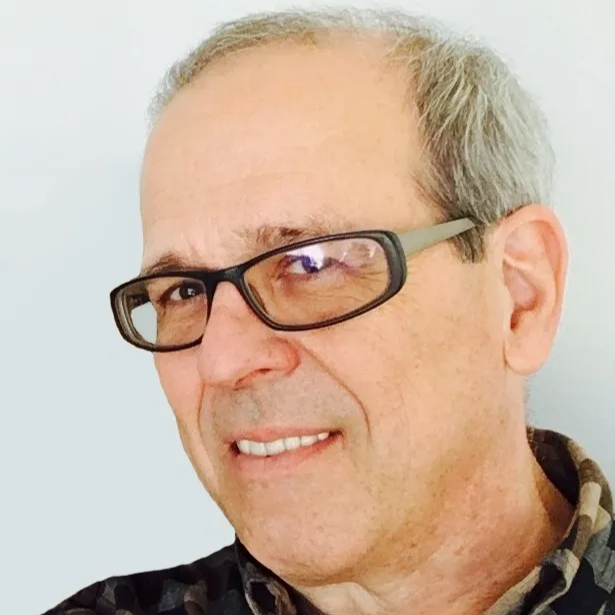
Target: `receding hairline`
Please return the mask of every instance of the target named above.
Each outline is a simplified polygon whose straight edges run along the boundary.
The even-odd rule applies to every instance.
[[[422,29],[411,37],[401,29],[397,30],[388,23],[379,26],[368,23],[353,24],[342,20],[332,26],[325,24],[313,24],[304,30],[273,32],[265,32],[259,37],[247,31],[243,40],[241,35],[227,37],[226,44],[212,45],[210,49],[206,47],[219,38],[229,24],[219,27],[199,46],[191,52],[181,61],[171,67],[149,107],[149,116],[152,124],[177,95],[196,81],[206,76],[210,69],[216,72],[235,66],[245,55],[279,49],[302,48],[334,52],[353,47],[373,53],[384,73],[400,69],[400,75],[408,86],[413,78],[407,66],[408,54],[419,53],[442,38],[445,28],[433,19],[412,17],[412,25]],[[251,15],[232,24],[235,29],[240,30],[240,23],[255,30],[259,27],[259,15]],[[313,13],[309,11],[300,11],[296,14],[310,19]],[[400,17],[396,12],[386,12],[391,18]],[[361,16],[369,15],[371,11],[360,11]],[[346,18],[345,10],[338,13]]]
[[[225,78],[233,74],[235,70],[242,71],[246,64],[253,66],[262,56],[264,65],[272,60],[273,69],[269,77],[263,70],[263,87],[268,82],[280,80],[284,81],[285,77],[274,74],[277,60],[301,63],[304,58],[298,58],[294,53],[306,52],[306,56],[313,56],[307,61],[326,64],[328,55],[334,55],[348,66],[353,75],[362,83],[365,76],[365,80],[377,87],[384,87],[393,105],[418,123],[418,111],[414,94],[413,80],[406,67],[390,56],[392,39],[372,32],[370,36],[358,37],[350,33],[338,33],[336,37],[313,46],[307,46],[295,40],[285,40],[271,41],[256,47],[248,47],[219,57],[193,74],[180,85],[156,111],[156,115],[151,117],[153,128],[178,98],[189,97],[202,86],[207,87],[208,80],[214,80],[214,89],[219,86],[224,88]],[[260,68],[257,64],[257,70],[260,75]]]
[[[216,57],[180,84],[179,90],[212,71],[220,71],[241,63],[242,59],[261,54],[266,55],[277,52],[281,54],[296,51],[315,52],[319,54],[341,54],[348,52],[359,59],[363,58],[371,62],[370,66],[380,65],[384,69],[393,68],[400,68],[394,61],[390,54],[396,42],[392,36],[376,32],[358,33],[355,32],[331,32],[328,37],[312,45],[293,38],[275,40],[271,40],[258,45],[232,50],[225,54]]]

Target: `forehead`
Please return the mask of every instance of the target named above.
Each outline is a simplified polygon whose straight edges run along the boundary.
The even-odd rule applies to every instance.
[[[407,86],[401,73],[384,72],[381,61],[382,51],[377,45],[356,44],[320,49],[281,44],[241,53],[216,62],[174,98],[156,123],[147,146],[142,173],[141,198],[146,264],[161,253],[175,252],[199,265],[224,266],[254,250],[249,238],[262,236],[261,228],[317,226],[318,230],[387,227],[410,222],[412,212],[420,217],[413,173],[418,168],[420,152],[415,118],[407,102]]]

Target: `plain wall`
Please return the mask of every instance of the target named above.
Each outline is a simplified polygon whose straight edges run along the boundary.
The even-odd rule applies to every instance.
[[[126,345],[115,330],[108,301],[108,290],[138,272],[141,244],[138,208],[138,176],[147,125],[145,111],[156,84],[170,63],[202,39],[215,23],[255,10],[282,8],[282,3],[247,0],[1,0],[0,5],[0,452],[0,612],[14,615],[39,614],[83,586],[108,576],[170,566],[192,561],[232,541],[232,530],[203,490],[182,451],[174,421],[156,379],[151,356]],[[615,448],[612,443],[615,351],[615,266],[613,242],[615,223],[615,45],[612,32],[615,10],[612,0],[427,0],[397,4],[436,17],[490,42],[514,67],[548,114],[559,161],[555,204],[570,240],[571,266],[564,319],[550,364],[533,380],[530,406],[535,422],[574,436],[615,478]]]

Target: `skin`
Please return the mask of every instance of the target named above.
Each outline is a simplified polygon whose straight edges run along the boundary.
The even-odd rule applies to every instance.
[[[186,351],[154,355],[160,380],[176,418],[183,445],[201,481],[251,553],[327,614],[405,614],[410,603],[414,614],[475,614],[483,611],[534,567],[565,533],[571,518],[571,507],[548,481],[528,448],[524,417],[524,381],[547,361],[560,316],[567,263],[566,240],[553,211],[535,203],[515,213],[489,232],[486,258],[478,264],[463,263],[448,242],[429,249],[410,259],[408,281],[400,294],[376,310],[334,327],[304,332],[275,332],[259,321],[230,284],[219,286],[202,345]],[[404,79],[379,64],[382,48],[375,42],[339,41],[324,50],[278,44],[218,61],[171,102],[154,126],[146,151],[141,181],[145,269],[169,252],[187,266],[219,268],[234,265],[269,248],[257,242],[257,230],[263,226],[307,228],[315,221],[332,231],[379,228],[401,231],[435,222],[434,207],[421,199],[414,178],[421,171],[416,116],[406,101]],[[337,430],[341,436],[321,453],[274,473],[242,472],[228,458],[233,437],[259,427],[307,434]]]

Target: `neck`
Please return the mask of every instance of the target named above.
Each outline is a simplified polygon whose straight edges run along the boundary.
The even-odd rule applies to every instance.
[[[508,462],[503,466],[501,460],[491,460],[478,470],[471,487],[461,490],[440,513],[435,523],[421,537],[420,546],[416,546],[416,529],[410,539],[395,541],[406,546],[400,550],[388,545],[387,561],[375,558],[381,565],[374,572],[373,559],[369,574],[358,576],[351,582],[325,587],[298,588],[319,610],[330,615],[406,615],[411,604],[413,615],[474,615],[485,612],[510,588],[520,581],[558,545],[568,529],[573,513],[572,507],[550,482],[534,458],[529,446],[522,446],[513,467]]]

